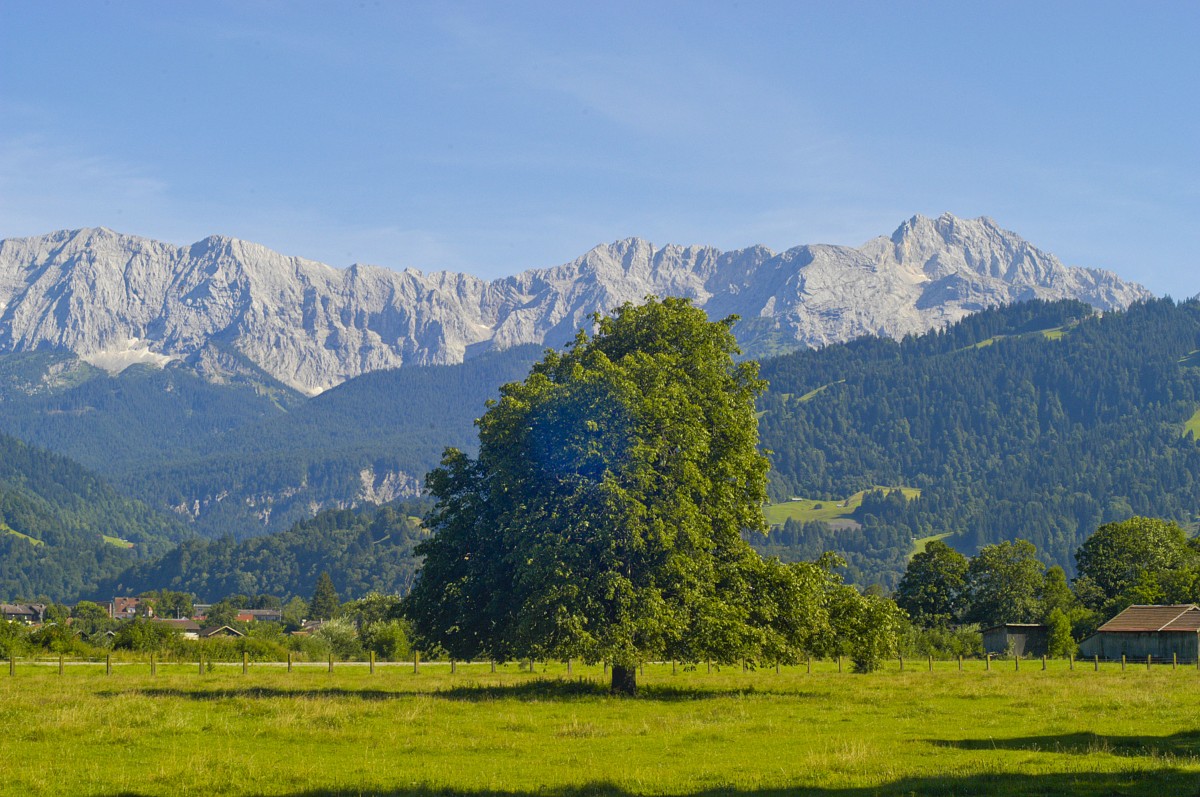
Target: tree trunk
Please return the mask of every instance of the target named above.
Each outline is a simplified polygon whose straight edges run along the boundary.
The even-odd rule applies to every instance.
[[[610,689],[613,694],[632,695],[636,694],[637,687],[636,684],[636,666],[624,666],[614,664],[611,669],[612,673],[612,679]]]

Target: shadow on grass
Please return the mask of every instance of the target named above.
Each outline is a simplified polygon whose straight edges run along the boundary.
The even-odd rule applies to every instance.
[[[823,697],[821,693],[756,689],[752,686],[737,690],[652,685],[640,688],[637,697],[613,697],[606,685],[591,680],[538,679],[512,684],[466,684],[440,689],[427,690],[325,687],[268,687],[248,685],[244,687],[207,687],[200,683],[194,688],[156,688],[129,690],[110,689],[99,692],[101,696],[112,697],[134,693],[147,697],[180,698],[201,701],[212,701],[238,698],[247,699],[300,698],[334,698],[373,701],[409,699],[420,697],[459,702],[480,702],[510,700],[538,702],[584,700],[603,698],[624,699],[653,702],[689,702],[729,697],[764,696],[785,696],[791,699]]]
[[[931,740],[933,745],[968,750],[1015,750],[1035,752],[1054,752],[1084,755],[1107,754],[1136,757],[1141,756],[1168,756],[1184,758],[1200,758],[1200,729],[1163,736],[1118,736],[1085,732],[1051,735],[993,739]]]
[[[754,790],[715,788],[689,793],[680,797],[862,797],[908,797],[912,795],[931,795],[935,797],[1007,797],[1011,795],[1082,795],[1086,797],[1110,797],[1117,795],[1132,797],[1186,797],[1200,794],[1200,774],[1164,768],[1147,771],[1116,773],[1089,772],[1033,774],[986,774],[959,776],[905,778],[876,786],[857,788],[785,788]],[[467,790],[452,788],[424,787],[403,788],[395,790],[321,789],[291,793],[284,797],[334,797],[338,795],[358,795],[362,797],[633,797],[643,792],[633,792],[614,784],[592,783],[574,787],[542,788],[534,790]],[[108,797],[143,797],[137,792],[120,792]]]

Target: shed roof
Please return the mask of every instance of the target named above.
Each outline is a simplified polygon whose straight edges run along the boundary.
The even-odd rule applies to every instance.
[[[1178,604],[1176,605],[1132,605],[1099,627],[1098,632],[1200,632],[1200,607],[1194,604]]]

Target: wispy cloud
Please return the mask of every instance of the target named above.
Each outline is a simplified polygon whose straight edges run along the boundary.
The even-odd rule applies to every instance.
[[[0,139],[0,221],[4,226],[2,235],[35,234],[68,226],[87,226],[95,224],[112,224],[126,213],[135,214],[148,205],[160,203],[168,192],[168,182],[142,165],[123,161],[88,151],[79,147],[53,142],[37,135]]]

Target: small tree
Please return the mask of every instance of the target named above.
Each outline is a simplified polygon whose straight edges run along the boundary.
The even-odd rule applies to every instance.
[[[1075,653],[1078,648],[1072,634],[1072,623],[1067,614],[1056,607],[1047,618],[1048,634],[1048,654],[1053,657],[1065,658]]]
[[[876,595],[856,595],[844,604],[845,615],[842,621],[842,631],[855,672],[866,673],[877,671],[887,659],[897,654],[897,645],[904,618],[903,611],[891,600]]]
[[[312,598],[309,604],[310,613],[313,619],[326,620],[332,619],[337,613],[340,604],[338,595],[331,577],[327,571],[323,571],[320,575],[316,584]]]

